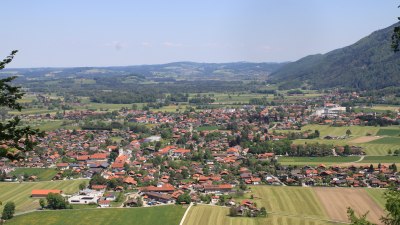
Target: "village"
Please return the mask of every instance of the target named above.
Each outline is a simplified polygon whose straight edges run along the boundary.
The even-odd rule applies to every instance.
[[[52,180],[90,180],[89,185],[83,185],[79,192],[72,195],[64,195],[70,204],[80,204],[95,205],[99,207],[134,207],[170,204],[181,204],[198,203],[241,207],[241,212],[259,210],[252,203],[251,199],[234,201],[237,197],[251,191],[253,185],[320,187],[354,187],[383,188],[400,185],[400,177],[395,163],[388,165],[357,164],[339,165],[280,165],[280,158],[291,156],[333,156],[340,157],[365,155],[363,148],[355,145],[350,146],[322,144],[293,144],[290,140],[303,139],[313,139],[321,137],[318,130],[301,131],[301,127],[311,124],[345,127],[362,126],[368,125],[370,121],[360,119],[370,116],[376,120],[377,114],[360,112],[356,113],[337,104],[330,103],[333,99],[326,95],[320,100],[324,102],[321,106],[309,103],[261,107],[247,105],[240,108],[195,110],[178,113],[155,112],[144,110],[123,109],[111,112],[77,110],[67,112],[60,116],[65,120],[77,121],[90,120],[92,127],[85,129],[59,129],[46,132],[45,137],[39,139],[35,151],[28,152],[19,160],[10,160],[4,157],[0,161],[0,180],[6,182],[35,182],[40,181],[36,175],[12,173],[19,168],[48,168],[58,171]],[[50,193],[63,194],[62,190],[32,190],[31,197],[45,197]],[[55,115],[26,115],[22,119],[54,119]],[[119,129],[100,129],[95,126],[100,121],[110,123]],[[331,140],[348,138],[351,133],[344,133],[340,136],[328,135],[320,138]],[[377,116],[389,123],[397,124],[400,117],[398,112],[396,118]]]

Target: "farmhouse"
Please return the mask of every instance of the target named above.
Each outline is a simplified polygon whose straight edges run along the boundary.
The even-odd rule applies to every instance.
[[[232,191],[232,185],[228,184],[222,184],[218,185],[204,185],[203,188],[205,193],[224,193]]]
[[[140,190],[144,192],[164,192],[171,193],[175,191],[174,185],[173,187],[172,185],[168,183],[166,184],[160,185],[156,187],[154,186],[150,186],[141,188]]]
[[[60,194],[63,192],[60,190],[46,190],[42,189],[40,190],[32,190],[31,195],[31,197],[39,197],[37,198],[48,197],[46,196],[50,193]]]
[[[148,192],[144,193],[147,198],[150,199],[164,203],[174,203],[174,201],[171,196],[172,195],[167,194],[163,194],[154,192]]]

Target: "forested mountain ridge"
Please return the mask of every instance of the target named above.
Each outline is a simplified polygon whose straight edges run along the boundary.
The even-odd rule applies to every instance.
[[[282,82],[281,87],[286,88],[298,87],[305,84],[318,89],[324,88],[339,87],[352,88],[364,90],[373,89],[379,89],[392,86],[400,86],[400,54],[395,54],[391,48],[391,36],[394,28],[398,23],[384,29],[376,31],[366,37],[351,45],[346,47],[334,50],[325,54],[320,54],[307,56],[295,62],[289,63],[279,69],[271,74],[270,79],[276,82]]]
[[[80,67],[58,68],[36,68],[14,69],[5,69],[0,76],[4,76],[15,75],[20,76],[19,80],[30,79],[28,80],[37,79],[45,80],[48,79],[63,79],[67,77],[74,78],[117,77],[125,76],[133,74],[138,75],[144,79],[156,81],[165,79],[188,80],[242,80],[259,78],[261,79],[265,78],[286,63],[258,63],[244,62],[222,63],[206,63],[184,62],[172,62],[174,63],[147,65],[124,66],[108,67]]]

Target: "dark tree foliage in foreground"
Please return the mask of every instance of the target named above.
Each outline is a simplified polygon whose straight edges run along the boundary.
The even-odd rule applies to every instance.
[[[18,151],[10,151],[13,149],[24,151],[32,150],[33,146],[36,144],[34,136],[43,136],[43,133],[38,130],[39,129],[34,129],[28,126],[20,126],[21,119],[17,116],[15,116],[8,120],[4,120],[4,122],[0,122],[0,144],[2,147],[2,151],[0,151],[0,157],[15,158]],[[20,87],[12,86],[10,83],[17,77],[8,77],[0,80],[0,108],[21,111],[23,107],[16,101],[23,97],[24,93],[22,92]],[[13,59],[18,50],[13,50],[10,55],[0,62],[0,70],[4,69],[6,65],[10,63]]]
[[[9,220],[9,219],[13,218],[15,211],[15,203],[13,202],[7,202],[6,205],[5,205],[3,210],[1,219],[5,220]]]
[[[348,217],[350,221],[351,225],[374,225],[374,224],[370,222],[366,219],[368,212],[364,214],[359,217],[356,216],[354,211],[353,209],[349,207],[347,210]]]
[[[392,44],[391,46],[394,52],[398,52],[400,49],[399,45],[400,43],[400,26],[395,26],[393,32],[392,37],[391,35],[392,40]],[[398,17],[399,22],[400,21],[400,17]]]

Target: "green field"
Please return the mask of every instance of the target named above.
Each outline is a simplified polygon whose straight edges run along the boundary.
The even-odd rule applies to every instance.
[[[62,211],[40,211],[19,216],[17,216],[6,223],[11,225],[16,224],[45,225],[88,225],[97,224],[95,225],[108,224],[118,225],[122,224],[143,225],[151,224],[152,225],[178,225],[185,211],[183,206],[173,206],[164,206],[144,208],[120,208],[98,209],[60,210]]]
[[[198,131],[206,131],[217,130],[220,128],[217,126],[201,126],[196,129]]]
[[[32,189],[58,189],[62,190],[66,194],[71,194],[76,193],[79,189],[79,184],[83,182],[88,182],[88,180],[68,180],[66,181],[52,181],[36,182],[14,183],[8,183],[4,182],[0,183],[0,201],[3,202],[3,206],[0,206],[0,211],[2,211],[2,207],[9,201],[13,201],[16,205],[16,211],[20,212],[32,210],[39,208],[39,198],[32,198],[30,197]]]
[[[319,130],[320,132],[320,138],[316,139],[298,139],[293,141],[294,144],[316,143],[316,142],[320,143],[336,145],[354,145],[363,147],[367,155],[372,155],[381,156],[386,155],[389,149],[393,150],[399,148],[400,148],[400,137],[385,137],[373,141],[362,143],[352,143],[352,141],[358,138],[367,136],[367,134],[373,136],[380,135],[377,133],[382,132],[387,134],[393,134],[393,131],[397,131],[400,127],[398,126],[385,127],[385,128],[369,126],[361,126],[339,127],[334,127],[327,125],[317,125],[313,124],[304,126],[301,130],[303,131],[312,130],[310,131]],[[345,135],[348,128],[351,132],[350,137],[346,139],[334,140],[326,140],[322,138],[328,135],[339,136]],[[287,130],[282,132],[288,132]]]
[[[351,131],[351,135],[352,137],[359,136],[366,136],[368,132],[369,133],[373,136],[380,130],[380,127],[368,126],[351,126],[335,127],[327,125],[317,125],[313,124],[311,125],[307,125],[301,128],[302,131],[310,130],[314,131],[315,130],[319,130],[320,132],[320,137],[323,138],[323,137],[328,135],[341,136],[346,135],[346,131],[349,130]]]
[[[63,121],[59,120],[49,120],[45,121],[38,121],[30,122],[29,125],[35,128],[39,128],[40,130],[47,131],[54,130],[62,128]]]
[[[400,156],[367,156],[359,163],[400,163]]]
[[[321,164],[330,165],[342,163],[347,163],[356,161],[360,159],[360,157],[359,156],[339,157],[330,156],[328,157],[279,157],[277,161],[283,165],[317,165]]]
[[[400,129],[390,129],[382,128],[384,129],[380,129],[377,134],[377,135],[382,136],[399,136],[400,134]]]
[[[316,196],[312,189],[303,188],[295,187],[282,187],[260,186],[252,186],[251,188],[254,199],[258,206],[262,206],[266,207],[267,211],[273,213],[283,213],[295,216],[296,215],[300,217],[305,216],[309,216],[315,218],[326,218],[326,214],[323,209]]]
[[[383,137],[385,138],[381,138],[367,143],[370,144],[390,144],[397,145],[398,148],[400,148],[400,137]]]
[[[399,145],[393,144],[378,144],[365,143],[361,144],[357,144],[357,146],[359,146],[363,147],[367,155],[378,156],[382,156],[387,155],[389,150],[392,150],[392,152],[396,149],[400,148],[399,147]]]
[[[317,219],[303,218],[296,216],[274,213],[269,214],[267,218],[258,218],[236,217],[229,217],[229,208],[225,207],[217,206],[201,205],[197,205],[192,207],[187,216],[185,220],[184,225],[215,225],[219,224],[223,225],[227,224],[234,225],[261,225],[268,224],[291,225],[321,225],[334,224],[327,221]]]
[[[294,225],[313,224],[317,225],[328,224],[332,224],[329,220],[323,208],[315,194],[311,188],[287,187],[255,186],[251,186],[251,193],[254,197],[253,201],[257,203],[257,207],[266,207],[268,214],[268,218],[233,218],[228,216],[230,208],[224,207],[200,205],[192,207],[185,220],[185,225],[210,225],[217,224],[248,225],[276,224],[289,225]],[[249,198],[251,194],[246,194],[245,197]]]
[[[17,169],[13,171],[10,173],[11,175],[22,176],[25,174],[29,175],[27,176],[31,176],[33,175],[38,177],[38,181],[50,181],[57,173],[58,172],[54,169],[40,168],[17,168]]]

